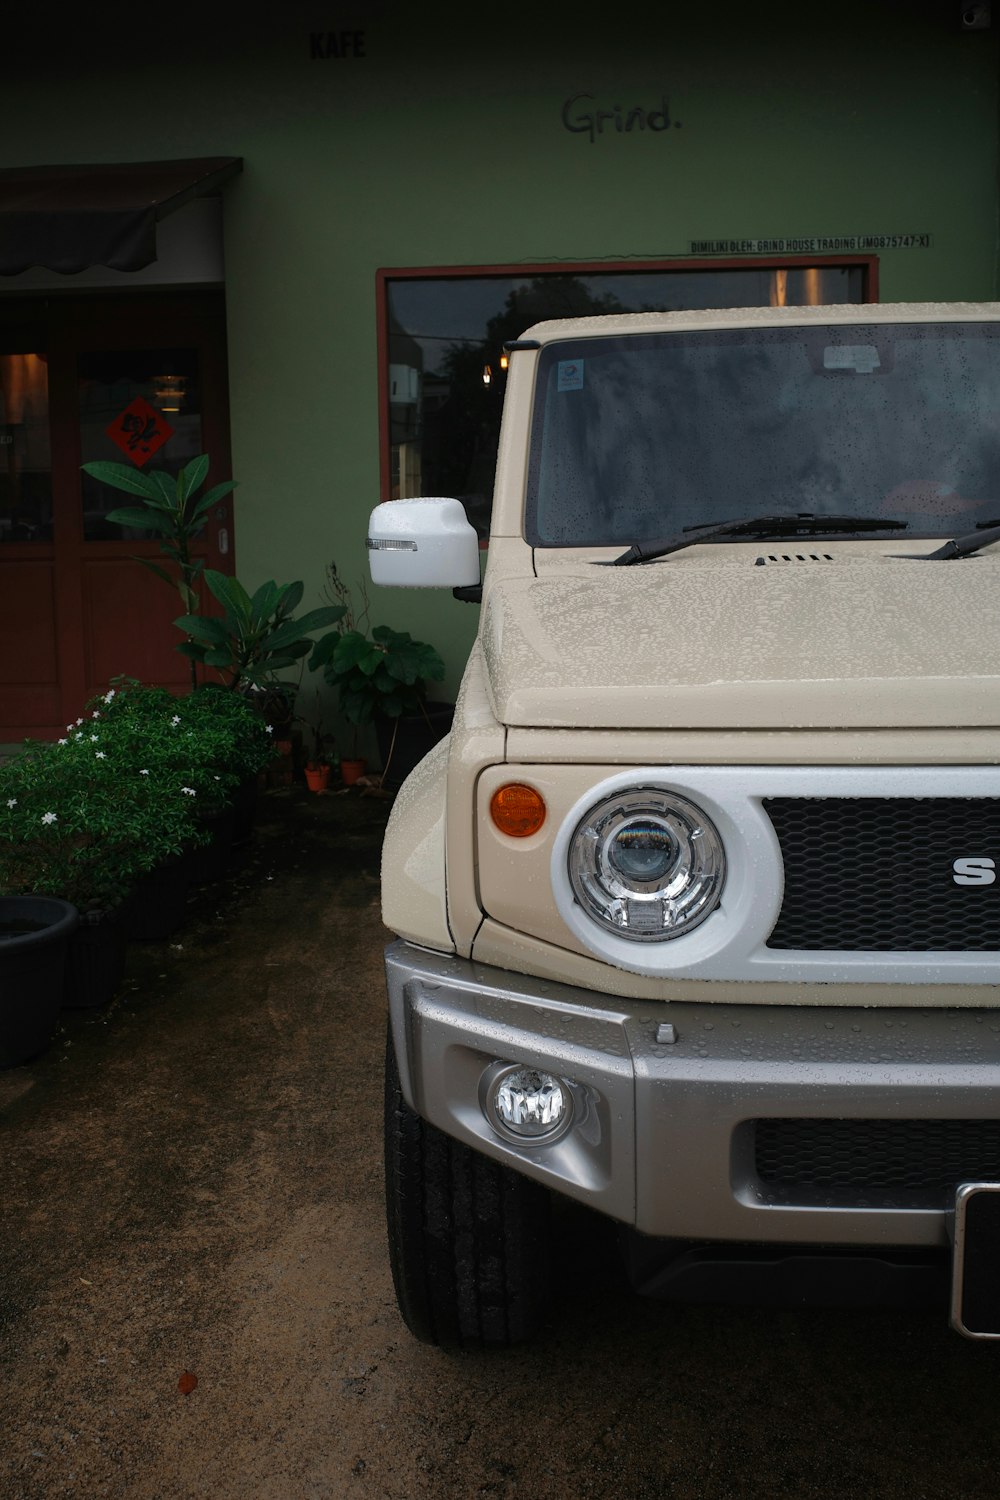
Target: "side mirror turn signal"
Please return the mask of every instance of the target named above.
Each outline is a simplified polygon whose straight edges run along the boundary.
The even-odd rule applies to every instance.
[[[438,497],[421,497],[384,502],[375,507],[370,516],[367,540],[372,583],[385,586],[469,588],[481,583],[478,534],[468,520],[464,508],[457,499]]]

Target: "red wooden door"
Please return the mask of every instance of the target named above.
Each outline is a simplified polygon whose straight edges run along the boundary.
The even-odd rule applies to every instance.
[[[178,594],[136,561],[137,555],[160,559],[157,540],[107,521],[106,513],[133,500],[81,473],[81,464],[98,458],[173,473],[202,451],[210,456],[209,485],[230,477],[224,311],[219,294],[173,294],[153,297],[102,295],[0,302],[0,741],[59,734],[92,696],[121,674],[184,691],[190,680],[187,660],[174,650],[180,634],[172,622],[182,611]],[[233,572],[233,526],[229,499],[212,511],[198,549],[209,567]],[[156,413],[156,427],[166,440],[152,452],[131,432],[123,433],[122,414],[128,408]]]

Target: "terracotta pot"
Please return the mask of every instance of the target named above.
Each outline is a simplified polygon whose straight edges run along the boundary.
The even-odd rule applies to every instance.
[[[330,776],[331,768],[328,764],[316,765],[307,764],[304,769],[305,778],[308,789],[313,792],[320,792],[326,790]]]
[[[340,764],[340,774],[344,785],[354,785],[367,770],[367,761],[363,759],[341,759]]]

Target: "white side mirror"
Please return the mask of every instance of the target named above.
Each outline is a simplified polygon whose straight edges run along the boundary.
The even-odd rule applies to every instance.
[[[370,516],[367,543],[372,581],[379,585],[410,587],[468,587],[480,584],[479,541],[459,500],[439,497],[422,497],[385,502],[375,507]]]

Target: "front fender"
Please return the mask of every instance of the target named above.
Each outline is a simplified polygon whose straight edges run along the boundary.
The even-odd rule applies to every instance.
[[[448,924],[446,886],[445,823],[449,736],[438,743],[407,778],[397,796],[388,821],[382,849],[381,883],[383,923],[392,931],[411,942],[443,952],[455,952],[455,944]]]

